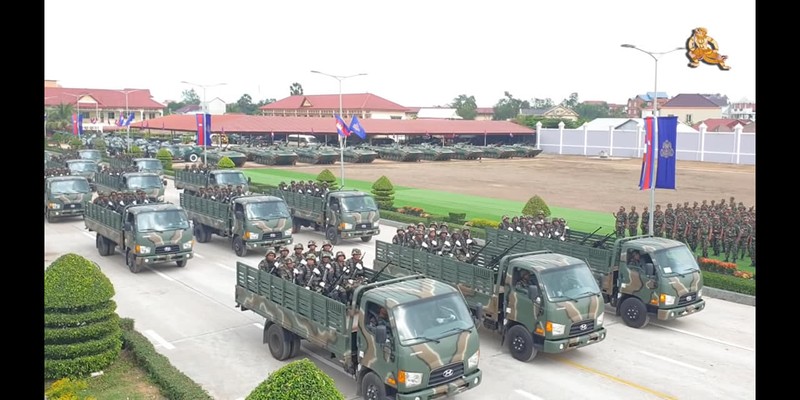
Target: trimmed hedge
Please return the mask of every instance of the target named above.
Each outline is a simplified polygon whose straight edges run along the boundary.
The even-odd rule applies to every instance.
[[[539,195],[535,195],[530,198],[522,210],[522,215],[534,216],[538,215],[541,211],[547,217],[551,216],[551,211],[543,199]]]
[[[45,379],[57,379],[63,377],[84,377],[101,370],[112,364],[119,356],[120,349],[109,349],[102,353],[88,356],[70,359],[44,359]]]
[[[121,337],[117,336],[106,335],[98,339],[69,344],[53,345],[45,345],[44,350],[44,355],[45,359],[69,359],[89,356],[101,353],[109,349],[122,348],[122,341]]]
[[[162,148],[157,151],[156,158],[161,161],[164,170],[172,170],[172,155],[166,148]]]
[[[214,400],[208,392],[172,365],[166,357],[158,353],[152,344],[145,336],[134,330],[134,321],[126,318],[121,320],[120,325],[122,329],[123,340],[125,348],[130,350],[135,360],[147,373],[156,385],[160,388],[162,395],[171,400]]]
[[[373,183],[371,191],[380,210],[393,210],[394,194],[395,192],[392,184],[388,178],[384,175]]]
[[[755,280],[736,277],[731,275],[723,274],[707,271],[702,271],[704,283],[705,286],[729,291],[754,296],[756,295],[756,285]]]
[[[83,309],[71,310],[59,310],[59,313],[46,313],[44,317],[44,322],[46,327],[63,326],[61,327],[72,326],[77,326],[84,323],[101,321],[106,319],[113,315],[116,309],[116,304],[112,299],[95,307],[88,307]]]
[[[225,156],[224,156],[218,161],[217,166],[217,168],[222,169],[231,169],[235,168],[235,164],[229,157]]]
[[[106,302],[114,296],[114,290],[110,280],[106,277],[95,263],[77,254],[69,253],[62,256],[52,262],[45,272],[44,289],[44,309],[68,309],[91,306]]]
[[[338,189],[337,179],[333,173],[328,169],[325,169],[319,173],[317,177],[317,181],[321,183],[324,182],[328,183],[329,190],[334,190]]]
[[[332,378],[319,369],[319,368],[306,358],[291,362],[270,374],[267,379],[260,384],[247,396],[245,400],[345,400],[344,396],[336,387]]]

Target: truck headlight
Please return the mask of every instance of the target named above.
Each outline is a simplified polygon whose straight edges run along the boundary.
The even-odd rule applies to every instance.
[[[151,247],[146,246],[136,245],[135,249],[137,254],[147,254],[151,252]]]
[[[292,229],[287,229],[289,230],[285,230],[283,233],[284,236],[290,236],[292,233]]]
[[[259,238],[259,233],[253,232],[245,232],[244,237],[245,239],[250,240],[258,240]]]
[[[702,298],[702,289],[703,288],[699,289],[697,293],[697,297],[698,299]]]
[[[546,324],[546,330],[550,332],[555,335],[560,335],[564,333],[565,329],[565,325],[563,324],[559,324],[548,321]]]
[[[675,303],[676,297],[671,295],[664,294],[662,293],[660,297],[660,299],[661,303],[668,306],[670,305],[674,305]]]
[[[423,373],[412,372],[408,372],[400,370],[398,374],[398,382],[403,383],[408,387],[419,386],[422,382]]]
[[[190,241],[183,243],[181,246],[183,250],[187,250],[192,249],[193,243],[193,241]]]
[[[165,197],[163,196],[165,195],[161,195],[157,197],[157,201],[160,202],[164,202]]]
[[[598,327],[603,325],[604,321],[604,312],[598,316],[596,320],[596,324]]]
[[[479,357],[480,351],[478,350],[475,354],[468,358],[467,363],[467,368],[470,369],[477,367],[479,362]]]
[[[57,203],[48,203],[48,208],[51,209],[61,209],[61,204]]]
[[[343,230],[352,230],[353,228],[353,224],[349,223],[340,223],[340,229]]]

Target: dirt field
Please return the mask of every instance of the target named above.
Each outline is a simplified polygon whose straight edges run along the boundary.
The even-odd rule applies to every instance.
[[[532,195],[540,195],[550,206],[608,212],[615,212],[621,204],[629,210],[632,204],[640,211],[650,203],[650,192],[638,190],[641,159],[603,159],[580,156],[559,156],[542,154],[532,159],[515,158],[506,160],[485,158],[481,161],[454,160],[438,162],[424,161],[413,163],[377,160],[369,164],[345,164],[345,179],[374,181],[384,174],[396,185],[431,189],[526,202]],[[677,165],[676,190],[656,190],[656,203],[665,208],[667,203],[693,201],[729,199],[732,195],[747,206],[755,205],[755,166],[678,161]],[[326,166],[338,177],[342,168],[338,165],[322,166],[299,163],[292,167],[279,167],[316,173]]]

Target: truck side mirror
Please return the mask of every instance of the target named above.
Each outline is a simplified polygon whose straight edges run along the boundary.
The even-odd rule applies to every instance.
[[[652,263],[647,263],[645,264],[644,265],[644,271],[646,275],[651,276],[655,275],[655,271],[654,264]]]
[[[251,177],[248,177],[247,180],[247,181],[249,185],[252,181]]]
[[[482,321],[484,317],[484,311],[483,306],[481,303],[477,303],[475,311],[475,317],[477,321]]]
[[[530,285],[529,287],[528,285],[528,296],[532,302],[537,302],[537,300],[540,296],[539,287],[534,285]]]
[[[386,343],[387,337],[387,329],[385,325],[380,325],[375,328],[376,345],[377,344],[378,346],[382,346]]]
[[[123,229],[126,231],[132,231],[132,226],[131,222],[125,222],[123,226]]]

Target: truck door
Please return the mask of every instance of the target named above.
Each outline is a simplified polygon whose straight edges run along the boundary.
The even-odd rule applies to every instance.
[[[395,325],[391,322],[387,308],[371,301],[365,301],[364,308],[365,312],[364,321],[364,329],[360,330],[361,334],[359,335],[358,342],[359,353],[364,355],[359,362],[361,364],[371,365],[379,376],[388,376],[384,374],[394,368],[386,368],[388,364],[393,364],[395,357],[395,351],[394,347],[397,341],[394,337],[392,326]],[[386,336],[383,343],[378,343],[376,331],[378,326],[383,326],[386,330]]]
[[[645,303],[649,302],[651,289],[654,283],[654,276],[648,275],[645,268],[645,264],[654,262],[645,251],[632,246],[627,246],[623,245],[620,251],[619,264],[619,280],[620,292],[627,294],[632,294],[642,299]]]
[[[541,292],[536,274],[529,270],[523,268],[515,267],[512,271],[511,285],[506,287],[506,292],[508,296],[506,308],[507,313],[506,318],[524,325],[532,332],[535,326],[541,311],[541,299],[537,294]],[[532,296],[540,298],[537,306],[531,298],[531,297]]]
[[[233,208],[233,220],[231,225],[233,233],[241,233],[244,229],[244,222],[245,216],[243,203],[236,202],[232,204]]]
[[[135,214],[126,211],[123,221],[123,241],[125,249],[131,249],[135,248],[135,234],[136,230],[135,221]]]
[[[326,222],[328,226],[338,226],[338,217],[340,210],[341,205],[338,197],[329,196],[328,203],[325,212],[325,216]]]

